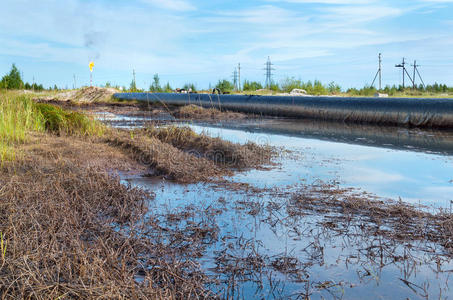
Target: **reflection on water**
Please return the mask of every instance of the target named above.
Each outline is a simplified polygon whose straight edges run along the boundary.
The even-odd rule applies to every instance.
[[[206,132],[214,136],[218,136],[231,141],[243,143],[250,141],[265,143],[293,151],[293,155],[286,155],[280,161],[280,167],[270,171],[253,170],[236,176],[233,180],[249,183],[263,187],[267,187],[296,184],[302,181],[309,182],[319,179],[326,181],[336,180],[345,186],[357,188],[384,197],[396,199],[400,198],[404,201],[416,204],[439,207],[449,207],[453,196],[453,161],[452,156],[411,151],[396,150],[343,143],[293,136],[263,133],[249,132],[236,129],[229,129],[196,125],[190,125],[196,132]]]
[[[251,299],[284,298],[305,299],[308,295],[312,299],[384,299],[419,299],[444,297],[452,293],[449,288],[450,278],[453,262],[442,256],[442,249],[433,243],[416,241],[399,242],[388,236],[379,234],[374,225],[365,225],[364,219],[356,218],[347,223],[337,223],[334,215],[321,215],[307,212],[296,214],[290,213],[291,201],[283,194],[277,197],[275,193],[248,194],[240,191],[216,189],[206,184],[181,185],[144,178],[130,178],[129,183],[149,189],[157,195],[150,205],[154,214],[160,215],[163,224],[171,229],[180,228],[184,234],[192,231],[185,228],[189,225],[212,229],[208,240],[204,240],[205,248],[197,260],[209,275],[218,282],[211,285],[211,289],[231,299]],[[168,242],[173,244],[175,239],[169,238]],[[187,247],[187,255],[192,251]],[[160,230],[156,235],[163,235]]]
[[[322,214],[318,212],[302,211],[294,213],[291,193],[298,192],[302,184],[307,185],[317,181],[336,182],[341,186],[364,190],[376,195],[427,206],[449,208],[453,193],[452,139],[450,133],[364,127],[307,123],[284,120],[268,120],[261,122],[221,125],[189,123],[196,132],[203,132],[239,143],[250,141],[265,143],[290,150],[278,159],[278,166],[270,170],[252,170],[235,175],[229,180],[267,189],[259,193],[252,193],[204,184],[182,185],[150,178],[128,178],[129,183],[151,190],[157,196],[150,204],[152,210],[161,221],[161,226],[181,230],[179,238],[166,237],[164,241],[171,243],[188,234],[193,235],[193,227],[200,228],[197,234],[203,231],[202,250],[186,246],[184,255],[191,256],[214,281],[208,288],[230,299],[296,298],[324,299],[445,299],[453,294],[449,287],[453,263],[438,244],[425,241],[397,240],[393,235],[384,234],[387,225],[371,223],[357,215],[346,222],[332,212]],[[143,125],[128,119],[128,127]],[[156,239],[162,241],[162,230],[156,233]]]

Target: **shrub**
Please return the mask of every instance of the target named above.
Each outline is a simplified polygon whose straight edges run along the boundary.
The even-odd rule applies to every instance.
[[[233,91],[235,87],[234,86],[231,82],[225,79],[221,80],[219,80],[215,87],[216,89],[220,89],[220,91],[225,92],[229,92]]]
[[[263,89],[263,87],[260,82],[252,81],[252,82],[245,80],[243,84],[243,90],[246,91],[254,91],[258,90]]]

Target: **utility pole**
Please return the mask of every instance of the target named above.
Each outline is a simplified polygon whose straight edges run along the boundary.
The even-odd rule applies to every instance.
[[[73,89],[76,89],[76,76],[77,75],[73,74]]]
[[[238,89],[240,93],[241,91],[241,66],[239,62],[238,64]]]
[[[35,88],[35,78],[33,75],[33,82],[32,89],[34,92]]]
[[[373,87],[377,77],[379,76],[379,91],[383,90],[382,89],[382,55],[383,54],[379,53],[379,67],[372,84]]]
[[[133,87],[135,90],[133,91],[134,93],[136,89],[137,89],[136,84],[136,76],[135,69],[133,69]]]
[[[235,69],[232,76],[233,78],[234,89],[237,91],[239,90],[238,87],[238,73],[237,69]]]
[[[272,64],[269,56],[268,59],[265,65],[266,65],[266,69],[265,67],[266,73],[266,88],[269,89],[272,83],[272,71],[275,70],[272,66],[274,64]]]
[[[403,58],[403,60],[401,64],[395,65],[395,67],[400,68],[402,68],[403,78],[403,90],[405,87],[405,75],[407,74],[408,77],[410,81],[414,84],[414,80],[412,80],[412,79],[408,72],[407,71],[406,67],[405,67],[407,63],[405,62],[405,58]]]
[[[415,90],[416,88],[416,86],[415,82],[416,78],[416,74],[418,75],[423,86],[424,88],[425,86],[424,82],[421,76],[419,70],[418,72],[418,67],[420,67],[420,65],[417,65],[417,61],[415,60],[414,59],[414,64],[412,65],[414,69],[413,70],[413,86]]]

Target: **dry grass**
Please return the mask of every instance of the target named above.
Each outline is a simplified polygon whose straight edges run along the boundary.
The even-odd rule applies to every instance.
[[[198,134],[189,128],[185,127],[168,126],[159,128],[155,127],[146,127],[143,131],[146,135],[158,139],[164,143],[168,143],[184,151],[189,152],[197,156],[206,158],[222,166],[232,168],[256,168],[266,164],[270,164],[273,157],[277,154],[276,150],[268,146],[261,146],[250,142],[244,145],[234,143],[217,138],[210,137],[206,134]]]
[[[0,293],[3,299],[168,299],[204,298],[208,294],[204,288],[205,279],[194,263],[176,258],[173,248],[146,236],[150,226],[144,220],[148,212],[146,202],[149,196],[139,190],[127,187],[101,170],[80,167],[65,159],[57,159],[44,162],[36,157],[27,157],[22,163],[9,163],[2,170],[0,177],[0,228],[3,249],[0,267]]]
[[[367,231],[372,235],[382,235],[398,241],[408,241],[421,240],[433,242],[442,246],[449,255],[453,257],[453,215],[449,212],[442,210],[434,214],[412,205],[401,201],[397,202],[390,200],[381,199],[363,192],[356,192],[351,189],[340,188],[335,184],[328,184],[320,182],[320,183],[305,187],[293,196],[291,203],[287,208],[289,216],[303,215],[307,213],[313,213],[325,215],[329,215],[331,220],[329,222],[337,232],[347,232],[349,226],[353,220],[362,219],[362,231]]]
[[[112,131],[104,137],[104,141],[115,147],[119,147],[141,164],[146,166],[154,172],[149,175],[160,176],[164,176],[169,179],[185,183],[203,181],[209,181],[220,177],[224,175],[232,175],[231,171],[221,168],[208,159],[198,157],[180,150],[169,144],[161,141],[156,138],[144,135],[139,132]]]
[[[177,118],[185,119],[202,120],[229,120],[244,119],[250,117],[245,114],[226,111],[221,111],[217,109],[213,108],[204,108],[199,106],[193,105],[186,105],[188,106],[178,107],[172,114]]]

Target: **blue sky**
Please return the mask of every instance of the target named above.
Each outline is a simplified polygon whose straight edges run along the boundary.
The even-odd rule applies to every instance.
[[[136,72],[138,87],[148,87],[154,73],[159,73],[162,82],[169,82],[174,86],[180,86],[187,82],[194,82],[198,88],[205,88],[223,78],[230,78],[239,61],[242,67],[241,78],[264,82],[264,65],[269,55],[276,69],[274,80],[279,81],[289,76],[307,80],[318,79],[326,83],[335,81],[345,88],[370,84],[377,69],[377,56],[380,51],[383,55],[383,84],[401,84],[401,74],[394,66],[404,57],[411,62],[416,59],[421,66],[420,70],[426,83],[440,82],[453,85],[453,0],[395,0],[391,1],[363,0],[231,0],[132,0],[128,1],[112,0],[89,1],[85,0],[1,0],[0,21],[0,74],[5,74],[15,62],[28,82],[34,80],[47,86],[56,84],[62,87],[72,87],[75,74],[77,86],[89,84],[89,60],[95,61],[94,82],[99,85],[107,82],[127,86],[131,81],[133,68]]]

